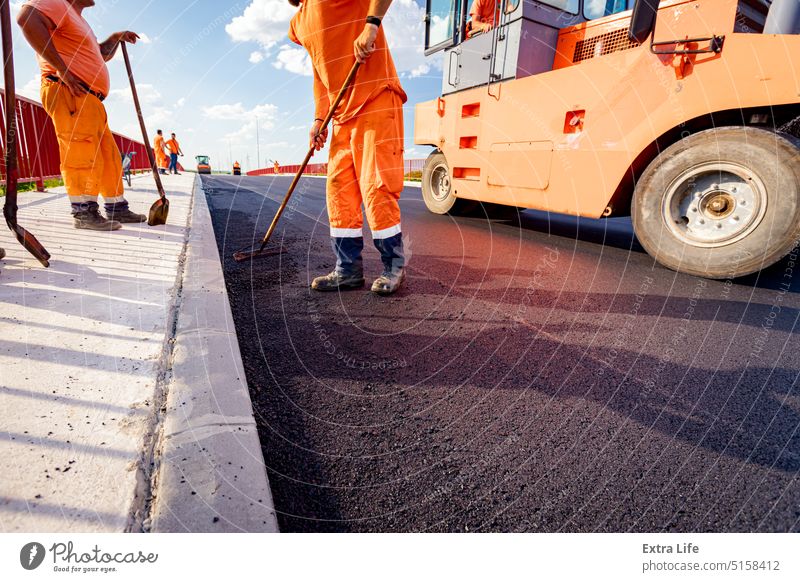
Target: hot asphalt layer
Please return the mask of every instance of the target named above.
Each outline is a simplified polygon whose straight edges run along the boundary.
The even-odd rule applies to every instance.
[[[231,253],[263,236],[291,178],[204,177],[271,485],[282,531],[800,531],[800,407],[798,337],[794,332],[800,313],[800,273],[786,260],[758,276],[727,282],[708,281],[674,273],[654,264],[633,239],[628,220],[591,221],[524,212],[519,221],[436,216],[426,212],[418,189],[406,189],[401,205],[410,266],[406,290],[386,300],[364,291],[319,295],[307,290],[311,278],[332,268],[324,200],[325,180],[305,177],[276,234],[286,253],[237,265]],[[368,276],[379,274],[378,253],[368,244],[365,252]]]

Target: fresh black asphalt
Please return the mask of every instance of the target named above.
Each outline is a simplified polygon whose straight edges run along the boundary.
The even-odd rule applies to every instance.
[[[407,188],[402,199],[403,228],[410,260],[407,287],[388,300],[363,291],[319,295],[308,290],[309,280],[332,269],[322,178],[304,178],[275,236],[286,251],[281,255],[239,264],[232,260],[233,252],[263,236],[291,177],[203,177],[281,528],[285,531],[482,531],[579,532],[800,531],[800,338],[796,332],[800,310],[800,267],[788,259],[758,275],[735,281],[708,281],[660,268],[637,244],[627,219],[581,220],[526,211],[517,219],[458,218],[428,214],[417,189]],[[368,277],[379,275],[378,254],[368,242],[365,254]]]

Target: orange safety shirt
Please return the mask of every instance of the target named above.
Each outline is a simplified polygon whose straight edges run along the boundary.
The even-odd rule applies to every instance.
[[[156,135],[154,143],[154,149],[158,152],[163,152],[163,150],[165,146],[165,140],[163,136],[161,135]]]
[[[77,12],[67,0],[27,0],[26,4],[37,10],[52,21],[57,26],[52,36],[53,44],[70,71],[97,93],[107,96],[110,90],[110,79],[108,69],[101,53],[98,41],[88,22]],[[43,77],[50,75],[57,75],[55,68],[42,58],[37,56]]]
[[[315,117],[321,119],[326,117],[330,103],[334,101],[354,62],[353,43],[363,30],[369,9],[370,0],[305,0],[290,22],[289,39],[302,46],[309,52],[314,76]],[[352,90],[344,98],[333,118],[340,124],[357,115],[361,108],[385,90],[394,91],[405,104],[407,97],[399,81],[394,63],[389,50],[384,32],[381,26],[376,41],[376,50],[358,72]]]
[[[178,142],[174,139],[171,139],[166,142],[167,149],[168,148],[172,154],[179,154],[180,152],[180,147]]]
[[[477,17],[484,23],[488,23],[494,26],[495,22],[495,11],[500,9],[500,3],[496,0],[474,0],[470,10],[470,16],[473,20]]]

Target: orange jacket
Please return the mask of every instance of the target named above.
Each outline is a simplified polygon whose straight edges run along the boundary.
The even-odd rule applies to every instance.
[[[171,139],[166,142],[166,145],[169,150],[172,154],[177,154],[181,153],[181,151],[179,143],[175,139]]]
[[[290,24],[289,39],[307,49],[310,56],[314,74],[315,117],[322,119],[327,115],[329,106],[342,86],[354,62],[353,43],[363,30],[369,9],[370,0],[304,0]],[[407,102],[407,97],[399,81],[394,63],[381,27],[376,40],[376,50],[358,72],[353,88],[343,101],[334,117],[339,124],[355,116],[363,106],[385,90],[391,90],[400,96],[403,103]]]
[[[495,11],[500,9],[500,3],[496,0],[474,0],[470,10],[470,16],[472,19],[479,18],[481,22],[490,24],[494,27]]]

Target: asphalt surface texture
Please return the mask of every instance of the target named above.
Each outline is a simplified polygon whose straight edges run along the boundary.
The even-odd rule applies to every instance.
[[[796,332],[800,310],[800,267],[787,259],[757,275],[731,281],[712,281],[675,273],[656,264],[637,244],[628,219],[587,220],[530,211],[504,218],[438,216],[426,211],[418,188],[406,188],[401,203],[409,267],[406,288],[389,299],[369,293],[371,278],[380,274],[380,260],[367,235],[365,254],[368,283],[364,290],[319,295],[309,289],[310,280],[333,269],[322,178],[304,177],[274,237],[284,253],[243,263],[233,262],[232,253],[261,239],[292,178],[202,177],[210,206],[281,531],[584,532],[782,532],[800,531],[800,337]]]

